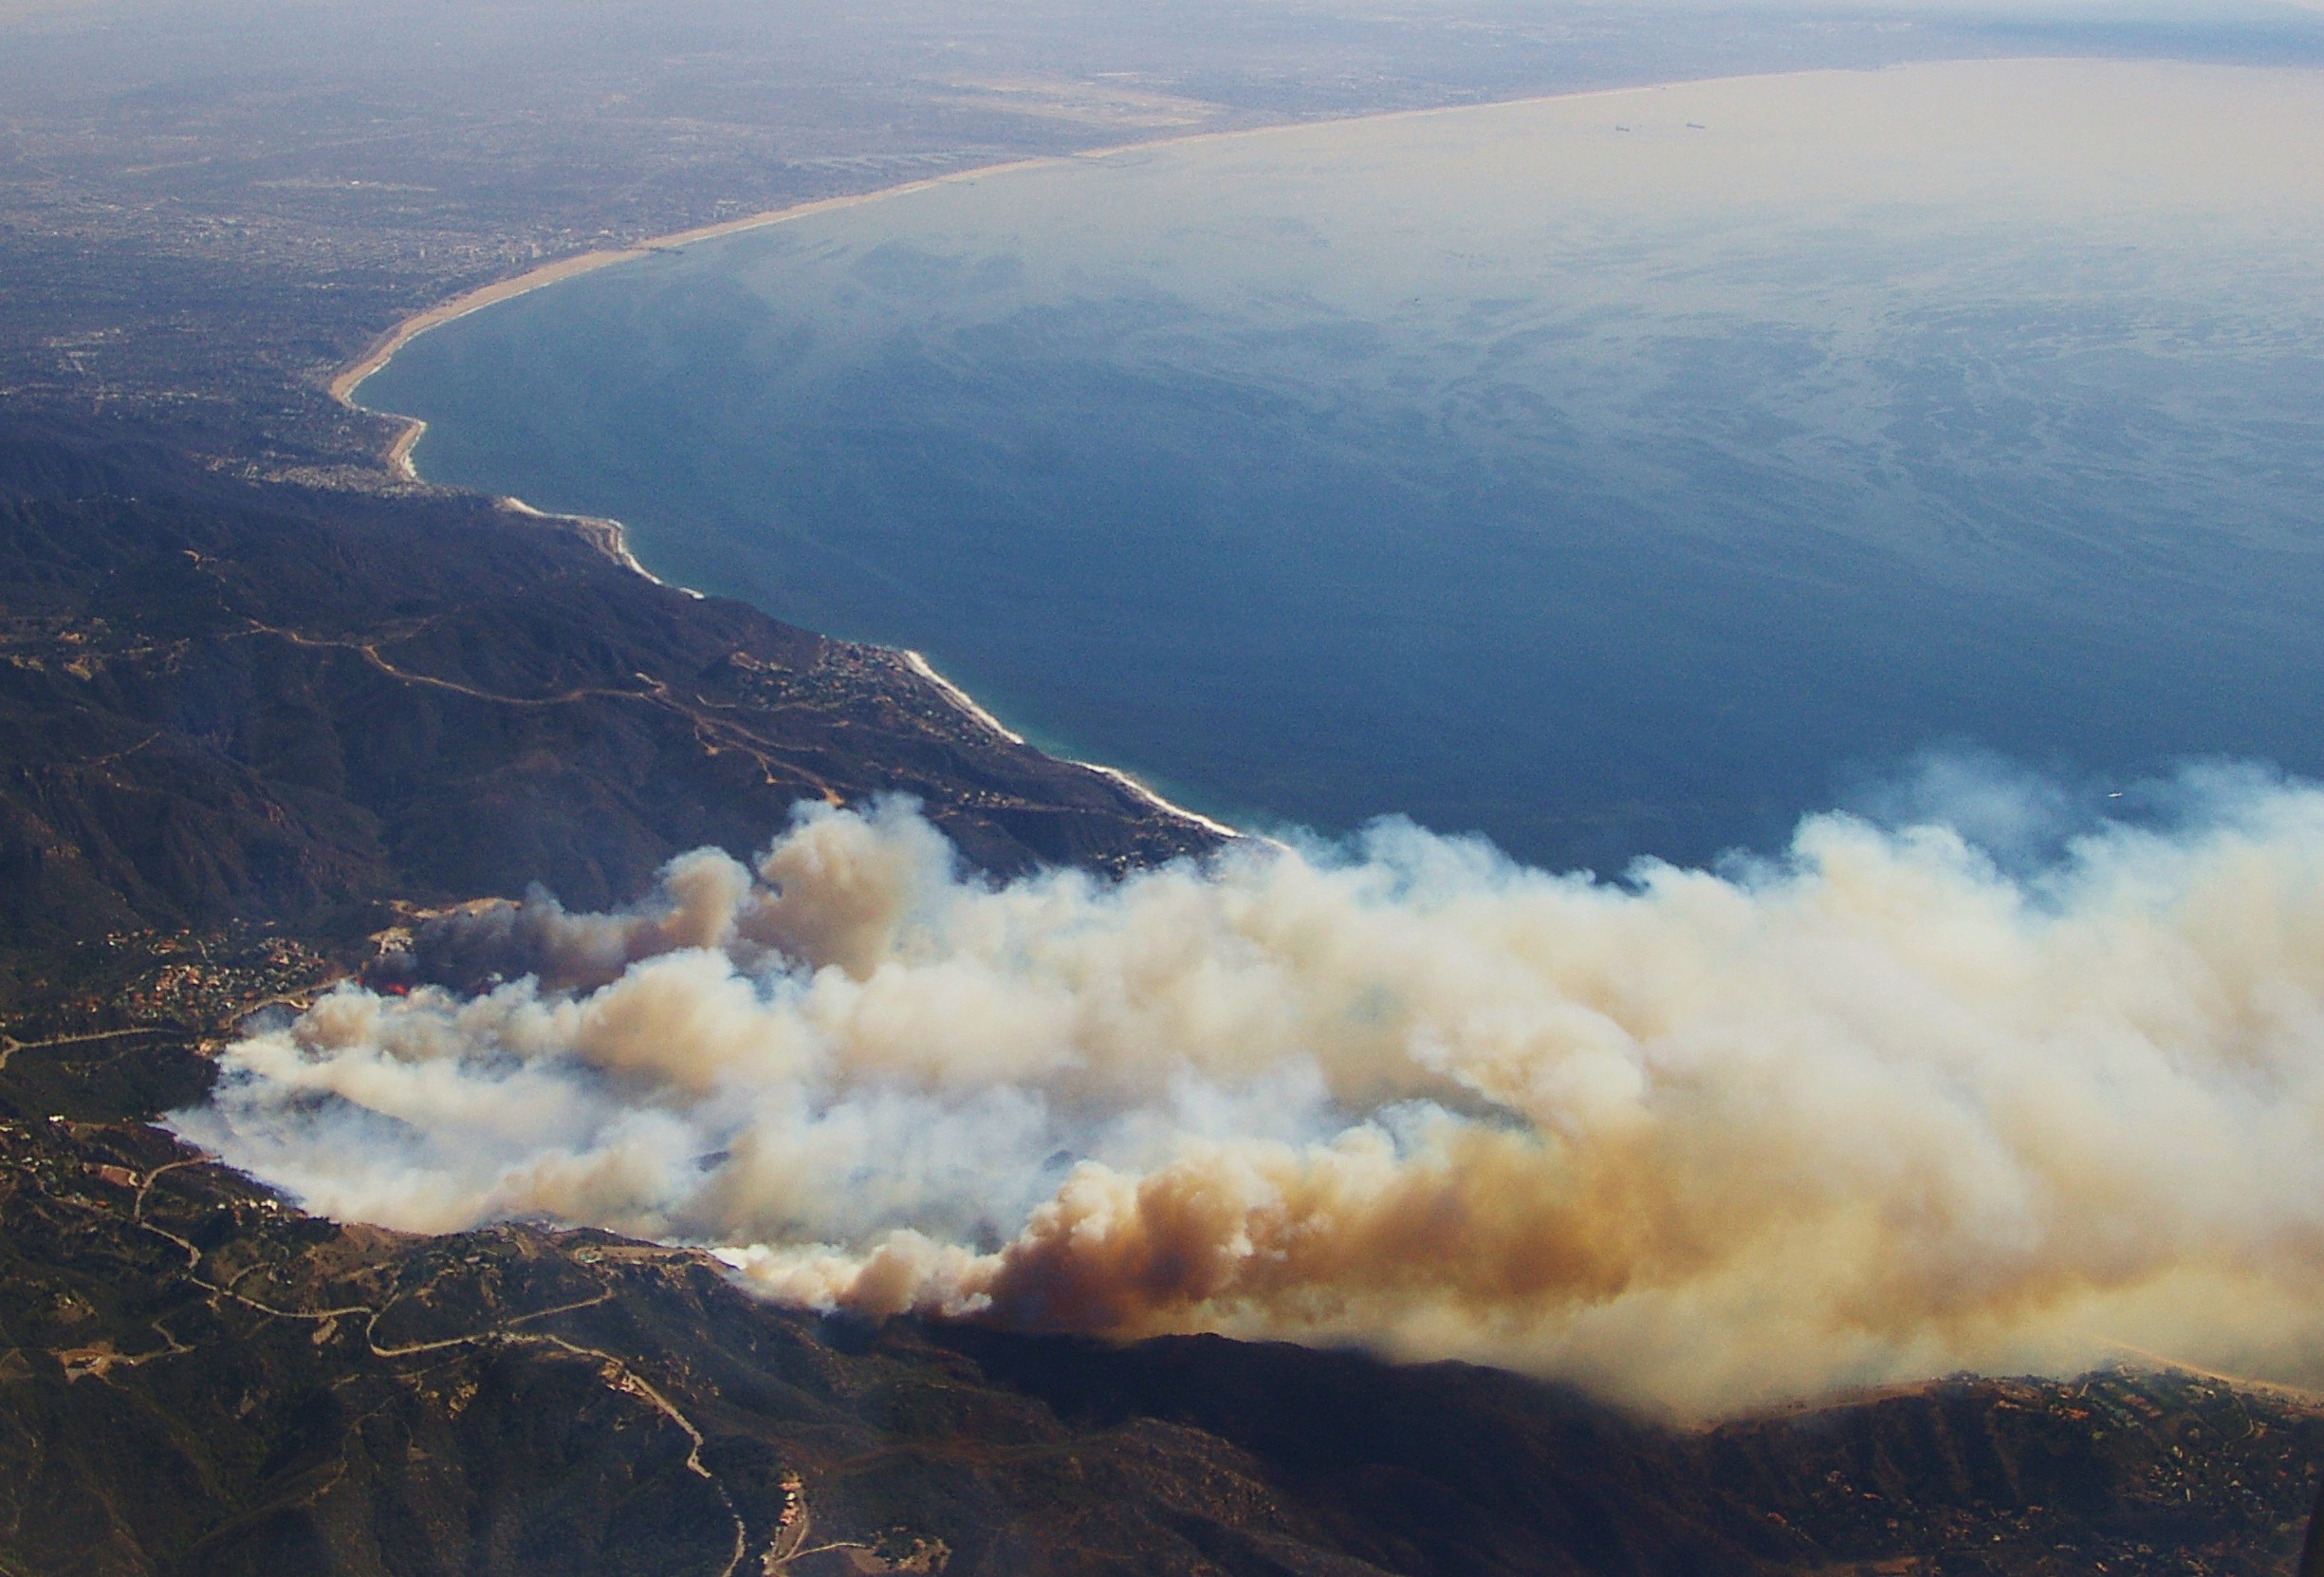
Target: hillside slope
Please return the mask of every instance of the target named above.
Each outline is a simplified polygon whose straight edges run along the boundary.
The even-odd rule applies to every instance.
[[[1356,1354],[1188,1337],[1125,1346],[900,1321],[875,1329],[756,1302],[701,1253],[518,1226],[424,1239],[310,1218],[109,1110],[166,1094],[123,1073],[175,1063],[197,1088],[199,1065],[168,1048],[20,1048],[0,1082],[0,1564],[9,1572],[120,1573],[945,1572],[1468,1577],[1501,1574],[2288,1572],[2324,1437],[2324,1409],[2184,1375],[2112,1373],[2072,1382],[1966,1379],[1696,1432],[1633,1419],[1567,1389],[1457,1364],[1402,1368]]]
[[[309,922],[378,899],[462,900],[545,883],[572,902],[601,906],[634,895],[671,854],[712,843],[745,855],[764,846],[797,800],[914,794],[972,862],[1002,871],[1046,860],[1115,867],[1211,847],[1215,837],[1096,772],[1053,760],[977,724],[893,652],[813,636],[730,602],[692,598],[622,567],[576,526],[516,513],[471,495],[336,492],[239,479],[153,452],[18,437],[0,443],[0,727],[11,741],[0,780],[0,947],[48,945],[106,931],[267,919]]]

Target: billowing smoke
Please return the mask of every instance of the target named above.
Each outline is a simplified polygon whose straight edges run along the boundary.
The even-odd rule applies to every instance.
[[[2033,868],[2002,867],[1941,822],[1893,828],[1834,814],[1804,822],[1785,857],[1710,872],[1646,865],[1619,883],[1520,869],[1483,845],[1383,824],[1350,849],[1254,847],[1113,882],[1064,871],[995,885],[960,875],[946,843],[908,807],[802,810],[755,872],[713,851],[673,861],[653,900],[619,916],[569,915],[542,900],[452,920],[426,945],[522,976],[479,994],[337,989],[296,1021],[231,1047],[212,1103],[175,1119],[185,1134],[329,1215],[425,1231],[532,1215],[713,1246],[768,1295],[873,1313],[916,1310],[1123,1336],[1186,1328],[1368,1344],[1399,1356],[1460,1356],[1574,1378],[1610,1394],[1689,1412],[1959,1367],[2074,1369],[2130,1344],[2213,1364],[2308,1372],[2324,1317],[2324,791],[2218,775],[2180,787],[2202,812],[2148,831],[2102,822]]]

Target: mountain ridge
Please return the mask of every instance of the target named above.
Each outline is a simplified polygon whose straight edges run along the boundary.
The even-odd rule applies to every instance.
[[[548,885],[577,903],[626,900],[665,859],[706,843],[753,854],[799,800],[913,795],[975,865],[1005,873],[1045,862],[1121,868],[1216,847],[1215,833],[1161,809],[1106,773],[1056,761],[995,734],[896,652],[809,635],[738,603],[670,589],[613,561],[583,529],[433,489],[382,497],[223,475],[154,453],[17,436],[0,444],[0,703],[22,742],[0,793],[0,942],[34,943],[131,925],[215,925],[231,918],[304,920],[393,897],[443,902]]]
[[[29,39],[9,65],[12,120],[0,142],[0,1573],[867,1572],[1321,1574],[1544,1572],[2281,1572],[2291,1568],[2324,1424],[2302,1403],[2192,1377],[2119,1372],[2071,1382],[1957,1380],[1692,1432],[1638,1420],[1521,1377],[1192,1336],[1133,1346],[899,1321],[873,1327],[752,1301],[700,1253],[524,1222],[432,1240],[319,1219],[184,1148],[152,1122],[209,1090],[212,1050],[252,1013],[302,1005],[427,910],[544,882],[580,906],[626,901],[669,855],[705,842],[754,854],[801,794],[913,793],[982,869],[1061,862],[1116,871],[1212,846],[1102,776],[996,743],[885,655],[644,582],[568,525],[399,480],[374,463],[392,424],[328,399],[330,372],[396,318],[552,256],[982,160],[1069,153],[1121,133],[1015,108],[1025,95],[953,82],[955,17],[916,6],[889,18],[607,9],[609,46],[553,6],[304,9],[251,51],[241,33]],[[1311,11],[1211,6],[1174,42],[1140,11],[1041,6],[969,19],[991,71],[1042,70],[1089,91],[1128,65],[1228,125],[1655,79],[1671,70],[1669,31],[1614,12],[1382,14],[1317,50]],[[1994,27],[1823,17],[1773,23],[1698,17],[1677,52],[1699,71],[1863,65],[1993,46]]]

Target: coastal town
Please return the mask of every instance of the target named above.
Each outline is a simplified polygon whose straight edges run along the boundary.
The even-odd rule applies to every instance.
[[[0,1059],[21,1048],[78,1040],[89,1043],[164,1034],[212,1046],[249,1016],[269,1008],[303,1008],[322,990],[349,973],[348,963],[329,957],[308,941],[267,926],[231,925],[206,930],[109,932],[84,944],[51,974],[36,974],[15,983],[24,1009],[0,1022]]]
[[[416,420],[364,408],[356,385],[418,331],[557,279],[676,242],[1026,163],[1100,173],[1166,156],[1127,145],[1796,73],[1857,86],[1917,65],[2039,57],[2153,64],[2159,73],[2324,67],[2324,11],[2272,6],[2219,18],[2001,9],[1689,9],[1587,0],[0,0],[0,1577],[2323,1577],[2324,1397],[2305,1363],[2317,1231],[2300,1163],[2314,1083],[2313,925],[2323,866],[2256,839],[2161,927],[2128,895],[2077,933],[2044,909],[2063,883],[1987,881],[2024,850],[1896,840],[1919,892],[1964,877],[1949,924],[1871,902],[1872,926],[1800,879],[1816,853],[1626,877],[1505,864],[1477,837],[1368,882],[1356,854],[1267,892],[1205,884],[1287,848],[1240,836],[1116,769],[1043,753],[1065,733],[1002,685],[1004,723],[904,640],[977,688],[978,664],[909,633],[895,647],[822,635],[650,574],[621,527],[519,481],[544,507],[425,480]],[[1675,468],[1699,439],[1785,449],[1793,429],[1757,431],[1735,380],[1798,378],[1831,325],[1802,324],[1743,359],[1717,325],[1721,247],[1688,240],[1681,373],[1640,404],[1671,412]],[[781,929],[721,959],[710,927],[640,958],[626,928],[692,863],[835,927],[905,913],[894,944],[823,965]],[[1714,1321],[1781,1319],[1794,1285],[1869,1256],[1830,1321],[1789,1320],[1746,1363],[1831,1362],[1692,1411],[1606,1382],[1634,1337],[1691,1365]],[[1975,425],[1979,400],[2008,392],[1930,294],[1915,333],[1940,345],[1918,428],[1950,467],[1982,442],[2035,481],[2092,412],[2001,400],[2001,428]],[[827,807],[915,807],[951,860],[942,900],[912,899],[885,845],[802,845],[802,882],[767,852]],[[2274,1150],[2189,1210],[2168,1243],[2169,1160],[2126,1141],[2229,1115]],[[1725,967],[1807,914],[1789,949],[1807,1008],[1763,1034],[1775,974],[1696,970],[1636,919],[1669,888]],[[948,1304],[906,1286],[914,1259],[1058,1253],[1052,1297]],[[326,1067],[327,1033],[260,1040],[295,1075],[223,1122],[219,1093],[258,1087],[249,1040],[344,1006],[415,1033]],[[2185,1063],[2190,1000],[2234,1024],[2208,1116],[2115,1076],[2142,1054]],[[2113,1017],[2021,986],[1991,910],[2089,975],[2133,953]],[[601,941],[613,987],[452,943],[546,918]],[[753,1280],[750,1256],[858,1254],[904,1289],[882,1303]],[[2149,1122],[2059,1121],[2058,1047],[2103,1042],[2099,1089]],[[2000,339],[2063,365],[2075,341],[2062,281]],[[1462,409],[1539,427],[1504,357],[1463,383]],[[1672,114],[1667,139],[1626,107],[1606,141],[1644,158],[1727,135]],[[1609,736],[1703,760],[1691,736],[1645,737],[1622,692],[1576,681]],[[1152,910],[1115,971],[1096,940],[1149,872],[1175,906]],[[1550,1200],[1586,1231],[1479,1237],[1499,1203]],[[1108,594],[1123,603],[1171,575],[1245,585],[1193,545]],[[2248,1329],[2293,1336],[2239,1357],[2212,1289],[2258,1288]],[[1238,1083],[1204,1055],[1279,1033],[1292,1047]],[[1801,718],[1772,661],[1742,696],[1785,733]],[[1133,1149],[1230,1157],[1173,1193]],[[2215,1342],[2101,1318],[2149,1293]],[[1700,1032],[1634,1030],[1659,971]],[[1723,1305],[1688,1279],[1701,1261],[1766,1256]],[[1559,641],[1625,605],[1579,595],[1536,634]],[[1460,467],[1453,533],[1512,473]],[[1503,1260],[1525,1304],[1498,1305],[1454,1271]],[[1810,1207],[1755,1237],[1745,1207],[1790,1186]],[[1650,1096],[1726,1115],[1658,1141]],[[1315,338],[1320,411],[1358,335]],[[1788,1106],[1773,1078],[1794,1043],[1824,1043]],[[1722,595],[1766,557],[1763,532],[1716,560]],[[843,1088],[833,1046],[854,1031],[882,1053]],[[1108,1107],[1094,1069],[1114,1057],[1147,1104]],[[1636,1175],[1537,1164],[1568,1154],[1647,1157]],[[1402,995],[1469,991],[1441,1021],[1408,1017]],[[465,1165],[488,1204],[426,1211]],[[2009,1145],[2036,1129],[2067,1158],[2032,1171]],[[2127,355],[2095,374],[2109,397],[2152,369]],[[991,1058],[1050,1058],[999,1082],[948,1037]],[[1821,638],[1774,604],[1785,659]],[[1881,1304],[1891,1281],[1927,1297],[1919,1325]],[[1300,574],[1344,571],[1328,546],[1300,542]],[[1419,1179],[1366,1215],[1364,1178]],[[2236,900],[2293,895],[2248,933]],[[2043,1033],[2009,1039],[2003,987]],[[1928,989],[1954,965],[1995,994]],[[1329,900],[1356,890],[1359,926],[1330,924]]]

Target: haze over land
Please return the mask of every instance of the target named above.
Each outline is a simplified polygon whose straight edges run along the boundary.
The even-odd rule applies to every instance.
[[[473,974],[545,975],[478,998],[341,996],[231,1053],[218,1106],[182,1115],[185,1131],[328,1214],[430,1232],[528,1214],[724,1246],[779,1296],[881,1314],[913,1309],[1127,1336],[1188,1327],[1338,1340],[1514,1364],[1687,1412],[1964,1367],[2083,1368],[2125,1344],[2305,1374],[2310,1033],[2315,820],[2309,791],[2211,777],[2184,832],[2111,830],[2003,873],[1940,819],[1911,831],[1812,818],[1789,856],[1720,875],[1664,866],[1635,890],[1537,874],[1417,830],[1377,832],[1359,858],[1235,855],[1216,872],[960,885],[940,840],[901,811],[811,821],[778,844],[759,890],[729,855],[688,856],[643,919],[502,912],[431,934]],[[1111,613],[1023,511],[1026,490],[1072,443],[977,390],[1021,388],[1012,336],[1105,343],[1096,295],[1123,288],[1182,372],[1211,311],[1241,311],[1222,338],[1347,399],[1375,381],[1426,407],[1404,479],[1482,430],[1565,433],[1595,399],[1633,421],[1629,462],[1524,497],[1519,514],[1622,504],[1655,586],[1598,585],[1593,609],[1626,674],[1704,631],[1652,622],[1690,533],[1746,617],[1730,661],[1671,661],[1670,684],[1704,696],[1772,661],[1760,726],[1729,740],[1692,716],[1650,717],[1614,672],[1560,671],[1569,711],[1538,741],[1522,692],[1342,660],[1366,694],[1411,692],[1432,721],[1440,772],[1477,755],[1507,799],[1559,813],[1551,780],[1649,805],[1754,778],[1789,735],[1851,741],[1827,773],[1942,734],[1999,728],[2018,744],[2164,719],[2160,738],[2247,744],[2164,697],[2185,655],[2132,650],[2120,634],[2211,580],[2267,645],[2315,547],[2291,452],[2252,474],[2236,457],[2314,421],[2296,257],[2320,218],[2310,163],[2275,156],[2316,132],[2296,75],[2037,65],[1922,68],[1890,78],[1757,82],[1205,148],[1154,165],[1126,202],[1166,235],[1250,181],[1308,250],[1294,292],[1237,279],[1229,250],[1055,261],[1073,224],[1121,233],[1097,204],[1011,176],[727,244],[780,305],[719,328],[711,358],[648,314],[640,367],[576,366],[553,336],[574,306],[591,357],[637,313],[713,316],[733,282],[683,257],[530,298],[423,340],[371,388],[389,406],[449,377],[533,427],[513,439],[426,410],[453,478],[628,517],[655,563],[811,620],[846,605],[860,633],[916,638],[843,599],[847,574],[895,584],[949,519],[892,513],[882,468],[944,449],[878,403],[877,380],[935,391],[939,433],[965,422],[1046,578],[1024,608],[983,607],[970,564],[940,575],[968,617],[1062,677],[1116,667],[1039,645],[1036,602]],[[1926,715],[1887,696],[1827,726],[1804,633],[1819,576],[1858,591],[1885,576],[1944,592],[1924,629],[1833,611],[1823,657],[1855,682],[1857,636],[1916,649],[1967,701]],[[1449,375],[1364,338],[1438,294],[1445,249],[1473,275],[1436,338],[1490,351]],[[751,518],[832,493],[807,555],[752,569],[704,473]],[[1398,167],[1411,142],[1517,197],[1547,182],[1548,240],[1486,222],[1490,196]],[[1246,583],[1225,541],[1177,566],[1161,541],[1095,571],[1157,600],[1173,575]],[[2057,678],[2047,617],[2104,630],[2085,686],[2123,718],[2014,689]],[[1334,213],[1362,194],[1406,214],[1333,274]],[[1559,562],[1496,671],[1572,632]],[[1289,158],[1311,192],[1348,158],[1398,176],[1299,208],[1264,174]],[[1462,564],[1426,615],[1473,647],[1485,576]],[[778,393],[776,483],[747,470],[751,436],[720,422]],[[1222,673],[1139,655],[1158,694],[1238,695]],[[1391,736],[1348,725],[1324,775],[1356,781]],[[1594,333],[1615,363],[1676,358],[1634,391],[1583,365]],[[522,443],[562,442],[598,471],[530,473]],[[1976,677],[2003,622],[2019,628],[2023,675]],[[1181,721],[1153,739],[1214,751],[1225,725]],[[2022,828],[2036,807],[2012,788],[1973,807]],[[2197,232],[2244,259],[2229,283],[2189,250]],[[1249,414],[1225,359],[1195,395]],[[1072,524],[1111,532],[1128,520],[1077,495]],[[1570,387],[1512,370],[1539,341]],[[1742,826],[1729,814],[1678,839],[1689,855]],[[1065,283],[1022,283],[1028,243]],[[1432,769],[1398,737],[1399,788]],[[962,325],[901,321],[960,298]],[[2007,580],[2034,568],[2049,616]],[[2190,640],[2228,640],[2188,604]],[[2202,515],[2206,557],[2177,536]]]
[[[1208,828],[988,727],[913,659],[635,575],[609,529],[406,477],[382,462],[398,424],[337,402],[332,382],[406,316],[547,260],[932,175],[1154,139],[1665,81],[2038,54],[2173,58],[2143,81],[2324,64],[2324,23],[2302,9],[1663,9],[1634,5],[661,0],[209,0],[0,9],[0,1568],[111,1577],[468,1577],[585,1572],[1282,1577],[1825,1577],[1854,1570],[2283,1577],[2313,1499],[2324,1401],[2167,1364],[2301,1379],[2315,1373],[2318,791],[2260,766],[2042,776],[1956,754],[1854,784],[1855,821],[1795,785],[1743,858],[1586,880],[1397,823],[1351,843],[1217,848]],[[1833,541],[1894,545],[2059,622],[1943,624],[1919,662],[2000,650],[2028,679],[1960,668],[1956,690],[2083,728],[2290,730],[2312,712],[2308,299],[2255,263],[2314,256],[2218,224],[2203,239],[2240,265],[2200,310],[2159,249],[2051,250],[2027,314],[1931,289],[1916,344],[1959,377],[1893,380],[1861,338],[1777,324],[1747,357],[1715,313],[1530,365],[1675,372],[1628,411],[1662,414],[1674,473],[1798,482],[1799,458],[1876,454],[1837,413],[1904,386],[1926,443],[2053,533],[2004,576],[1975,519],[1815,511]],[[2223,213],[2324,166],[2289,157],[2238,180],[2163,97],[2102,152],[2183,165]],[[866,318],[954,310],[946,247],[823,258]],[[1295,367],[1289,405],[1197,379],[1235,414],[1328,406],[1362,339],[1259,334],[1223,365]],[[1928,287],[1960,251],[1834,247],[1753,299],[1835,304],[1884,271]],[[934,345],[932,395],[1065,379],[989,332]],[[1665,781],[1709,733],[1644,728],[1633,690],[1566,687]],[[1726,541],[1739,587],[1787,576],[1780,487]],[[962,399],[1031,497],[1058,456],[988,403]],[[2135,662],[2057,662],[2021,635],[2109,623]],[[1824,1388],[1967,1364],[2064,1370],[2098,1373]],[[1712,128],[1594,130],[1646,164]],[[1349,738],[1382,732],[1393,692],[1359,675]],[[2086,479],[2132,508],[2102,531],[2067,509]],[[1827,396],[1798,424],[1757,397],[1807,380]],[[1471,342],[1525,367],[1525,312]],[[2066,299],[2095,276],[2133,288],[2095,320]],[[1875,479],[1927,495],[1947,466],[1884,464]],[[862,480],[843,443],[808,457],[827,481]],[[1462,380],[1519,414],[1527,377]],[[1103,345],[1101,311],[1061,321],[1061,343]],[[1695,667],[1783,693],[1761,663]],[[1778,1395],[1805,1407],[1678,1423]],[[1230,655],[1189,624],[1176,659]],[[1149,150],[1077,169],[1164,168]]]

